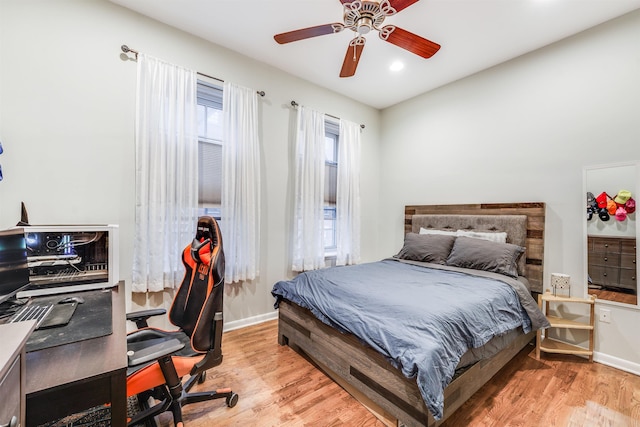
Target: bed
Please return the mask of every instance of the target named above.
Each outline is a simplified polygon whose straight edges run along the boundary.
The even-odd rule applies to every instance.
[[[544,204],[540,203],[406,206],[405,211],[405,241],[401,250],[393,257],[370,263],[303,273],[291,280],[276,283],[272,291],[279,309],[279,342],[307,356],[388,425],[438,425],[445,420],[534,338],[536,329],[547,325],[530,293],[542,292]]]

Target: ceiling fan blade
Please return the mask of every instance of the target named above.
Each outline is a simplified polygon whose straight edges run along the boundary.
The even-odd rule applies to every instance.
[[[429,58],[435,54],[440,49],[440,45],[403,29],[392,25],[388,25],[380,29],[379,34],[380,38],[386,41],[411,52],[424,58]]]
[[[343,63],[342,68],[340,73],[340,77],[350,77],[354,75],[356,71],[364,46],[366,39],[362,37],[356,37],[350,41]]]
[[[420,0],[388,0],[388,1],[393,8],[397,11],[395,12],[399,12],[402,10],[415,3]]]
[[[292,31],[278,34],[273,37],[279,44],[283,44],[314,37],[329,34],[340,32],[344,29],[344,25],[341,23],[331,23],[333,24],[328,24],[311,27]]]

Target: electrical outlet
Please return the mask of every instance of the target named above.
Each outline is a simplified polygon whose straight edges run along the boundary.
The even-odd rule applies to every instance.
[[[609,309],[605,309],[601,308],[599,312],[599,320],[604,323],[611,323],[611,312]]]

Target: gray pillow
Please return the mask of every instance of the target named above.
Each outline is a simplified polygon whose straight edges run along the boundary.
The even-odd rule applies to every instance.
[[[401,259],[441,264],[445,264],[455,240],[456,236],[433,234],[424,234],[408,233],[405,237],[404,246],[395,257]]]
[[[512,277],[517,278],[518,274],[517,264],[518,260],[526,249],[520,246],[508,243],[500,243],[491,241],[460,236],[456,240],[450,253],[446,261],[446,265],[464,268],[476,269],[498,273]]]

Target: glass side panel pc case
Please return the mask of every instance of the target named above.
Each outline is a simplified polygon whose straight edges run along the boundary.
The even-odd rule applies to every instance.
[[[118,261],[118,225],[58,225],[56,226],[32,226],[24,227],[30,285],[25,291],[19,293],[19,297],[44,295],[114,287],[119,280]]]

